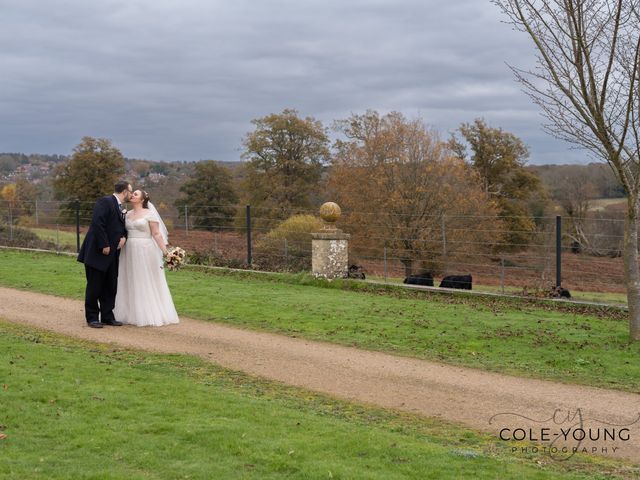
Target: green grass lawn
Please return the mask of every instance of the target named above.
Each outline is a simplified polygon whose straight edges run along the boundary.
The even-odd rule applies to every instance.
[[[375,287],[355,282],[321,282],[302,276],[207,272],[186,269],[167,274],[178,312],[185,316],[296,336],[512,374],[613,388],[635,392],[640,391],[640,343],[629,343],[627,322],[620,313],[561,305],[537,304],[523,300],[480,298],[409,291],[388,287]],[[4,261],[0,263],[0,284],[8,286],[81,299],[83,295],[84,277],[82,266],[71,257],[3,250]],[[589,310],[599,314],[586,314]]]
[[[77,240],[75,232],[66,231],[49,228],[28,228],[28,230],[34,233],[42,240],[48,241],[60,246],[72,247],[75,248]],[[81,234],[80,241],[82,242],[84,235]]]
[[[623,478],[638,470],[625,462],[578,456],[560,463],[542,455],[511,454],[508,446],[487,435],[479,434],[439,421],[348,403],[227,370],[192,357],[161,355],[125,350],[76,340],[0,321],[0,478],[13,479],[280,479],[430,479],[482,479]]]

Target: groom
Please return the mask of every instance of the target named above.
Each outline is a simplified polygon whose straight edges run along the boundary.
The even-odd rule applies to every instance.
[[[124,203],[128,201],[132,192],[132,186],[127,181],[119,181],[115,186],[113,195],[106,196],[99,199],[94,206],[91,224],[84,240],[78,256],[78,261],[84,263],[87,282],[85,296],[85,315],[88,326],[94,328],[103,328],[104,325],[120,326],[123,324],[115,319],[113,312],[117,290],[118,262],[120,250],[126,241],[125,216]]]

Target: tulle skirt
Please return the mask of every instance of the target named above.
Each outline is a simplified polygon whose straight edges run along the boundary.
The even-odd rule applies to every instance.
[[[165,271],[162,267],[162,255],[155,241],[151,238],[129,238],[120,253],[119,262],[118,286],[114,312],[116,320],[129,324],[139,326],[160,326],[179,323],[179,319],[165,277]]]

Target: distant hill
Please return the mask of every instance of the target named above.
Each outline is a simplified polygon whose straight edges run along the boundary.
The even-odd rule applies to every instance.
[[[146,190],[156,199],[163,200],[169,205],[179,194],[179,188],[193,172],[193,166],[195,162],[168,162],[125,158],[125,173],[123,177],[131,182],[134,188],[142,188]],[[19,178],[24,178],[37,186],[39,200],[53,200],[52,181],[56,167],[68,160],[69,156],[61,155],[10,153],[0,153],[0,188],[3,184],[15,182]],[[220,164],[230,169],[233,175],[237,176],[243,161],[219,161]]]
[[[51,173],[58,164],[66,162],[69,157],[65,155],[45,154],[0,153],[0,182],[5,183],[13,178],[22,177],[31,180],[41,179]],[[131,173],[136,180],[152,175],[152,179],[157,176],[172,176],[176,174],[192,171],[193,162],[181,162],[177,161],[171,162],[141,159],[125,158],[125,177]],[[217,161],[222,165],[234,171],[244,163],[239,161]]]
[[[623,187],[617,180],[609,165],[605,163],[592,163],[584,165],[545,165],[531,166],[527,167],[539,175],[547,191],[553,196],[556,191],[565,188],[568,183],[573,182],[590,183],[593,191],[592,198],[623,198],[625,195]]]
[[[8,180],[13,176],[23,176],[29,179],[40,178],[47,175],[55,165],[66,161],[67,157],[60,155],[54,155],[32,154],[28,155],[20,153],[0,153],[0,181],[4,181]]]
[[[539,175],[547,191],[554,197],[554,192],[561,190],[570,182],[590,182],[593,199],[624,198],[624,192],[608,165],[604,163],[591,163],[586,165],[540,165],[527,167]],[[175,198],[179,193],[179,188],[192,173],[194,162],[168,162],[139,159],[125,159],[125,177],[136,186],[147,189],[158,198]],[[47,154],[0,153],[0,185],[12,182],[19,178],[24,178],[38,186],[40,199],[51,199],[51,181],[56,166],[68,160],[69,156]],[[242,175],[242,161],[219,161],[218,163],[230,169],[237,181]]]

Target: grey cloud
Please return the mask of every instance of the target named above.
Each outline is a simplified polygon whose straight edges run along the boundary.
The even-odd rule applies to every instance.
[[[242,138],[251,128],[250,120],[291,106],[330,125],[332,121],[369,108],[384,112],[397,109],[409,116],[419,115],[446,135],[461,123],[479,117],[521,136],[531,147],[533,163],[582,158],[562,144],[541,133],[539,112],[516,85],[505,61],[527,67],[534,61],[528,40],[500,22],[499,11],[488,1],[460,0],[451,3],[432,0],[338,0],[296,2],[292,0],[240,1],[105,0],[101,1],[4,1],[0,25],[0,123],[0,151],[68,153],[83,135],[109,136],[126,156],[166,160],[239,159]]]

